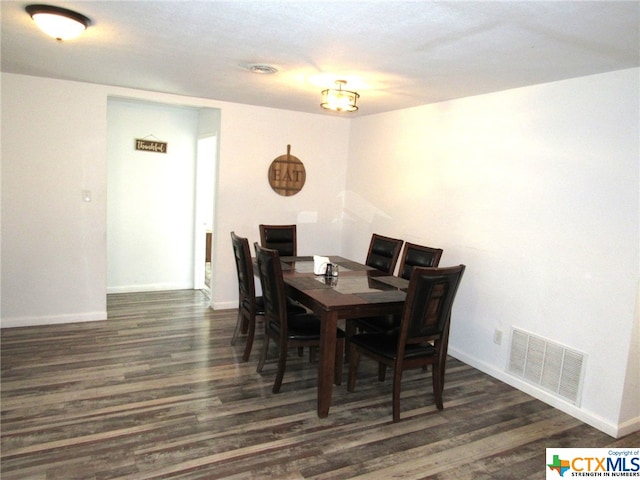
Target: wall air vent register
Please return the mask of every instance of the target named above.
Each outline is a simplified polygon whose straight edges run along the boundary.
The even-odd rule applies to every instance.
[[[518,329],[514,328],[512,332],[507,371],[529,383],[540,387],[556,396],[577,406],[580,404],[583,377],[586,360],[585,354],[554,342]]]

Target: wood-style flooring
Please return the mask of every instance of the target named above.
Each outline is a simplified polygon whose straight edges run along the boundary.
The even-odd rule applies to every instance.
[[[215,311],[208,308],[208,299],[198,290],[108,296],[108,321],[5,329],[1,333],[1,476],[3,480],[180,479],[352,479],[435,479],[440,480],[545,479],[545,447],[639,447],[640,433],[617,440],[521,392],[452,358],[448,361],[443,412],[434,408],[429,371],[407,372],[403,382],[401,422],[394,424],[391,417],[391,381],[377,382],[377,365],[363,358],[355,393],[346,392],[346,366],[343,386],[335,387],[329,418],[319,419],[316,414],[316,365],[292,350],[281,393],[271,394],[276,363],[267,363],[261,376],[255,372],[262,341],[260,323],[250,362],[242,363],[243,342],[230,346],[237,310]]]

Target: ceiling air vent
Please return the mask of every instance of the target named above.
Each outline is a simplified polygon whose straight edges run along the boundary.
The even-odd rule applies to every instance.
[[[507,368],[508,372],[523,379],[527,382],[538,386],[560,398],[570,402],[575,405],[579,405],[580,401],[582,382],[586,360],[586,355],[551,341],[514,328],[512,332],[509,357]]]
[[[251,64],[246,68],[253,73],[259,74],[266,75],[274,74],[278,72],[278,70],[275,66],[264,64]]]

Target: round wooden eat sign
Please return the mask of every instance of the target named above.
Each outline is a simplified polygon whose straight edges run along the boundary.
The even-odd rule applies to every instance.
[[[287,151],[286,155],[282,155],[274,159],[270,166],[268,173],[269,183],[273,190],[277,193],[284,196],[291,196],[296,194],[303,188],[306,178],[306,172],[303,163],[297,158],[290,154],[291,146],[287,144]]]

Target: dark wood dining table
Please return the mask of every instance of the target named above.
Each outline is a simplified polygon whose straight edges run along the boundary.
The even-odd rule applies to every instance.
[[[339,276],[335,279],[313,274],[313,257],[281,257],[283,276],[288,295],[314,312],[321,320],[321,333],[318,372],[317,412],[320,419],[328,416],[333,389],[337,323],[339,319],[347,319],[399,313],[402,311],[408,285],[408,280],[389,275],[376,269],[339,256],[329,256],[332,263],[339,265]]]

